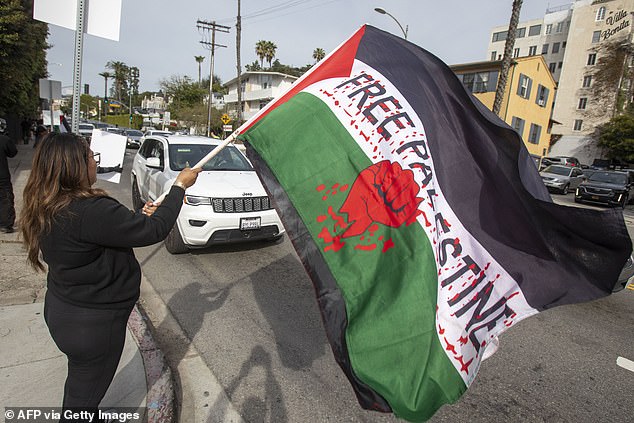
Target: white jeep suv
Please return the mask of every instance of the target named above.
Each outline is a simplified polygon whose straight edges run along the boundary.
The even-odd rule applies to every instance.
[[[233,145],[229,145],[204,165],[194,185],[187,189],[183,206],[174,227],[164,242],[166,247],[171,254],[185,253],[191,248],[200,248],[216,244],[258,240],[276,240],[282,237],[285,230],[256,173],[246,157]],[[141,208],[145,201],[153,201],[170,188],[179,172],[187,166],[192,166],[220,144],[220,140],[197,136],[169,135],[151,135],[146,137],[135,157],[132,168],[132,202],[135,209]]]

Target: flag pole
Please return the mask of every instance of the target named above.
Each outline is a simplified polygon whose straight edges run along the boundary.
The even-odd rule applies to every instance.
[[[235,131],[220,144],[215,148],[213,149],[197,163],[191,168],[193,169],[202,168],[207,162],[215,156],[223,149],[229,144],[233,142],[239,133],[238,131]],[[154,202],[155,204],[162,202],[169,191],[169,189],[162,193]]]

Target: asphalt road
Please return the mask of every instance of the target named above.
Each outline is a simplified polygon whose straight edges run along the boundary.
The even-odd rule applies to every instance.
[[[288,241],[285,237],[282,242],[211,248],[177,256],[170,255],[161,244],[136,250],[144,274],[166,304],[244,419],[250,422],[377,422],[400,421],[394,417],[361,410],[344,375],[335,363],[323,330],[311,283]],[[634,291],[625,290],[607,298],[590,303],[553,309],[521,322],[502,336],[500,350],[483,364],[474,384],[456,404],[443,407],[431,422],[634,422],[634,373],[616,365],[618,356],[634,361]],[[114,196],[130,206],[129,174],[125,174],[120,185],[99,183]],[[628,227],[634,227],[634,205],[625,211]],[[571,194],[565,197],[554,195],[555,201],[573,204]],[[169,348],[176,363],[181,348]]]

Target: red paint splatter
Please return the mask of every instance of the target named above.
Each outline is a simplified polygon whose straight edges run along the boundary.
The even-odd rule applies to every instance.
[[[319,184],[321,185],[317,186],[316,190],[318,191],[322,191],[326,188],[325,184]]]
[[[465,345],[467,343],[468,339],[467,337],[461,336],[458,341],[461,345]]]
[[[468,368],[473,361],[473,358],[471,359],[466,363],[464,363],[464,359],[463,356],[461,356],[456,359],[460,362],[461,366],[461,369],[459,370],[466,372],[464,373],[469,374]]]
[[[371,251],[377,248],[376,244],[364,245],[359,244],[354,247],[355,250],[370,251]]]
[[[321,215],[317,217],[317,222],[320,223],[324,222],[328,217],[325,215]]]
[[[445,333],[445,329],[443,328],[439,325],[438,326],[439,330],[439,334],[442,335]]]
[[[370,137],[365,135],[363,131],[360,131],[359,134],[364,137],[366,141],[369,141]]]
[[[342,192],[346,191],[349,187],[349,185],[347,184],[344,185],[339,188],[340,192]]]
[[[328,197],[327,196],[323,196],[322,199],[324,201],[328,199]]]
[[[384,244],[382,250],[383,253],[387,252],[387,251],[395,246],[391,238],[384,242]]]
[[[446,346],[445,345],[445,350],[446,350],[453,353],[455,356],[457,353],[454,345],[450,343],[449,342],[446,337],[442,337],[445,342]]]

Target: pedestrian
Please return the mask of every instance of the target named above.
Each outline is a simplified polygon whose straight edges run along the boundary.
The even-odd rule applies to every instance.
[[[30,133],[31,123],[27,118],[23,118],[21,122],[22,138],[24,144],[28,144],[28,142],[30,138]]]
[[[49,133],[48,129],[45,126],[41,125],[37,125],[37,126],[35,130],[35,140],[32,148],[36,148],[39,144],[42,139]]]
[[[140,292],[141,270],[132,248],[151,245],[165,239],[174,225],[183,202],[185,189],[194,184],[200,170],[187,168],[180,172],[166,197],[158,207],[147,202],[143,213],[131,211],[110,196],[103,190],[95,187],[98,160],[85,139],[72,133],[51,133],[42,139],[34,154],[31,171],[24,190],[24,203],[21,213],[21,229],[30,264],[37,270],[45,271],[44,263],[48,264],[47,285],[44,308],[44,318],[55,343],[68,359],[68,371],[64,389],[63,409],[95,412],[113,379],[123,349],[128,318]]]
[[[14,202],[14,195],[11,180],[11,176],[7,159],[16,156],[17,152],[17,148],[13,140],[5,134],[7,125],[5,119],[0,118],[0,231],[4,233],[10,233],[14,232],[15,215]]]

